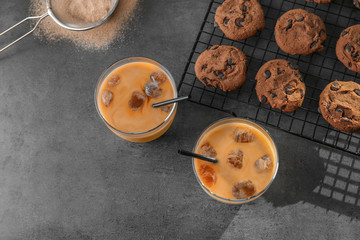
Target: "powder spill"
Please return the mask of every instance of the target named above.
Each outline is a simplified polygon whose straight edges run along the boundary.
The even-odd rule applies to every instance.
[[[106,49],[115,39],[121,35],[126,27],[127,22],[131,19],[138,4],[139,0],[120,0],[116,9],[110,18],[103,24],[93,29],[85,31],[72,31],[61,27],[50,17],[45,18],[39,25],[34,34],[41,39],[45,39],[49,41],[69,40],[75,43],[76,45],[85,49]],[[75,14],[77,18],[83,21],[91,21],[95,20],[105,13],[104,12],[91,16],[83,16],[88,11],[92,11],[91,6],[87,5],[88,8],[83,10],[77,9],[72,9],[70,4],[65,8],[59,10],[67,14],[73,15]],[[41,15],[47,11],[45,0],[31,0],[30,9],[30,13],[33,15]],[[78,6],[86,1],[91,2],[95,2],[95,0],[66,0],[68,3],[73,2],[74,6]],[[106,0],[104,0],[105,2],[99,6],[98,3],[93,6],[98,5],[97,7],[106,11]],[[59,1],[65,1],[63,0],[54,0],[53,4]]]

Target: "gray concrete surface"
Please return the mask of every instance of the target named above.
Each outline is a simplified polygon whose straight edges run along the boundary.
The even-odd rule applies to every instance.
[[[115,43],[109,51],[97,52],[82,51],[69,42],[45,43],[31,36],[0,56],[0,239],[238,239],[360,239],[360,202],[359,198],[360,162],[355,156],[331,149],[277,130],[269,128],[278,146],[281,161],[279,173],[273,185],[265,195],[252,203],[241,206],[230,206],[212,200],[202,191],[193,174],[190,160],[177,155],[178,146],[190,150],[198,134],[210,123],[228,115],[193,103],[181,104],[175,121],[167,134],[152,143],[138,144],[123,141],[108,130],[98,117],[93,102],[93,90],[99,74],[110,64],[121,58],[132,56],[143,56],[153,58],[167,66],[176,79],[180,78],[207,7],[209,0],[144,0],[123,42]],[[18,0],[2,0],[0,7],[0,30],[27,15],[28,1]]]

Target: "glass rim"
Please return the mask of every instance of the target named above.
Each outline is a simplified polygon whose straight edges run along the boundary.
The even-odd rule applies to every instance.
[[[269,183],[263,190],[252,196],[247,198],[239,199],[231,199],[222,197],[214,193],[207,187],[203,184],[196,170],[195,165],[195,158],[192,158],[192,164],[194,173],[198,182],[205,192],[210,195],[210,196],[216,200],[221,202],[225,201],[225,203],[231,204],[242,203],[246,203],[256,199],[266,192],[274,181],[278,171],[279,165],[279,159],[277,147],[271,135],[265,128],[254,122],[250,120],[245,118],[233,117],[226,117],[228,118],[223,118],[212,123],[207,127],[201,133],[197,139],[195,144],[193,148],[193,152],[195,152],[201,138],[206,131],[210,128],[216,124],[220,123],[227,120],[239,120],[247,122],[252,124],[256,126],[265,131],[271,141],[272,144],[273,142],[277,161],[276,168],[270,182]],[[223,201],[220,201],[220,199],[223,200]]]
[[[174,91],[174,97],[175,99],[178,95],[176,84],[174,79],[170,72],[163,65],[152,59],[143,57],[131,57],[127,58],[124,58],[113,63],[103,71],[98,80],[95,87],[94,96],[95,106],[98,114],[105,124],[113,130],[121,134],[126,135],[131,135],[135,136],[150,133],[158,129],[162,126],[169,121],[175,112],[177,107],[177,103],[172,103],[174,104],[170,112],[166,118],[157,126],[149,130],[142,132],[135,132],[133,133],[120,130],[110,124],[102,115],[98,106],[97,97],[98,99],[98,91],[102,81],[112,72],[117,68],[124,65],[131,63],[138,62],[143,62],[152,64],[158,66],[161,70],[165,72],[170,81]]]

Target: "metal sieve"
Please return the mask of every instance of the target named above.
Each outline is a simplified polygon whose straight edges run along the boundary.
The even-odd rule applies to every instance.
[[[1,49],[0,50],[1,53],[3,51],[24,38],[33,32],[37,27],[42,20],[48,16],[49,16],[60,26],[69,30],[76,31],[82,31],[89,30],[93,28],[97,27],[105,22],[113,13],[118,5],[119,0],[111,0],[112,6],[110,10],[106,16],[101,20],[97,22],[93,22],[89,23],[90,22],[77,21],[73,19],[69,20],[57,13],[56,8],[57,5],[52,4],[52,2],[57,2],[53,0],[46,0],[47,12],[39,16],[34,16],[28,17],[19,22],[6,30],[0,34],[1,36],[25,22],[29,20],[36,20],[36,22],[32,29],[17,39]]]

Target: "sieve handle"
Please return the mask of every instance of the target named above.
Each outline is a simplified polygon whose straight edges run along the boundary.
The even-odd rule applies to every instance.
[[[36,16],[28,17],[19,22],[6,30],[4,32],[0,33],[0,37],[1,36],[5,34],[16,27],[29,20],[37,19],[35,26],[28,32],[17,39],[1,49],[0,48],[0,53],[11,46],[24,38],[33,32],[41,21],[42,20],[49,15],[48,12],[47,12],[40,16]]]

